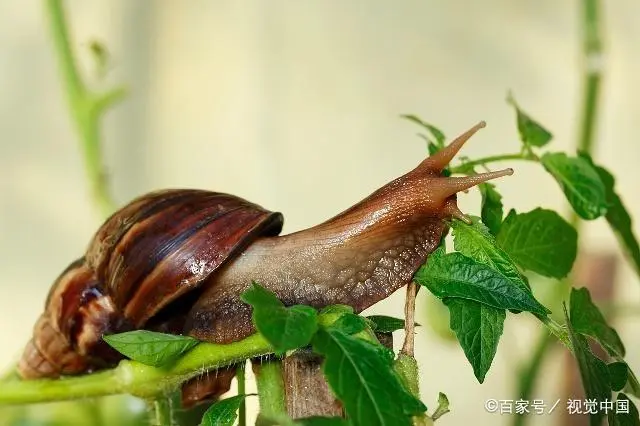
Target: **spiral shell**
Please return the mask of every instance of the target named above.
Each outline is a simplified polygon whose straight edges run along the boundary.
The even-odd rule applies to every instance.
[[[189,303],[181,307],[180,301],[202,285],[215,270],[257,238],[264,235],[277,235],[282,227],[283,217],[236,196],[201,190],[163,190],[139,197],[115,213],[102,225],[93,238],[84,257],[71,264],[54,283],[45,304],[45,310],[36,324],[33,337],[27,346],[19,365],[19,372],[24,378],[49,377],[81,373],[112,365],[120,356],[103,342],[102,335],[134,329],[147,328],[180,332]]]

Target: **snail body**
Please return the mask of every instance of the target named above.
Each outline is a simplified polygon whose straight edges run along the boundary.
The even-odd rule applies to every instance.
[[[18,369],[23,378],[50,377],[88,372],[114,364],[120,357],[101,340],[103,335],[141,328],[190,335],[204,341],[227,343],[239,340],[254,332],[250,307],[239,300],[239,296],[254,280],[272,291],[287,305],[304,304],[319,308],[334,304],[347,304],[360,312],[410,282],[414,273],[438,245],[452,216],[466,220],[456,205],[456,193],[488,180],[513,173],[510,169],[463,177],[444,177],[443,170],[462,146],[485,123],[479,123],[438,153],[426,159],[413,170],[387,184],[360,202],[326,222],[305,230],[280,236],[284,217],[236,196],[202,190],[164,190],[139,197],[112,215],[97,231],[83,257],[70,265],[54,283]]]

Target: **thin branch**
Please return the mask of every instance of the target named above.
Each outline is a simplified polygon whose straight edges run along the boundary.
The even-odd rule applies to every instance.
[[[411,357],[414,357],[415,331],[415,302],[418,289],[418,285],[412,281],[407,286],[407,290],[405,304],[405,338],[401,352]]]
[[[469,169],[476,166],[484,165],[495,162],[510,160],[537,161],[539,161],[538,157],[530,153],[515,153],[511,154],[506,154],[490,156],[470,161],[465,162],[458,166],[450,168],[451,173],[461,173],[465,174],[468,173]]]
[[[80,138],[86,172],[95,204],[103,216],[107,216],[115,210],[115,204],[109,192],[102,156],[99,123],[104,112],[112,105],[123,98],[126,92],[123,88],[112,89],[102,94],[92,93],[87,87],[80,74],[71,46],[68,28],[63,7],[62,0],[45,0],[46,10],[49,18],[54,48],[63,78],[71,115]]]

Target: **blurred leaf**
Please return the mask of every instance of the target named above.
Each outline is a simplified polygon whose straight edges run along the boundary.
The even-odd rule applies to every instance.
[[[628,368],[626,362],[614,362],[607,365],[611,381],[611,386],[613,391],[619,391],[623,389],[627,382],[628,378]]]
[[[174,362],[191,349],[198,344],[198,340],[188,336],[174,335],[161,333],[145,330],[135,330],[133,331],[110,335],[105,335],[103,338],[108,344],[119,352],[131,359],[150,366],[160,366],[167,365]]]
[[[633,402],[623,393],[619,393],[617,396],[616,407],[615,413],[613,417],[614,418],[613,425],[609,426],[640,426],[640,415],[637,408]],[[621,410],[620,408],[622,404],[626,404],[627,410]]]
[[[474,373],[479,382],[483,383],[485,376],[491,365],[497,350],[498,343],[503,331],[503,326],[507,311],[471,300],[456,298],[447,298],[442,301],[447,305],[450,311],[450,327],[454,331],[467,358],[473,368]]]
[[[589,292],[586,288],[575,289],[574,287],[571,291],[570,301],[571,311],[571,319],[574,330],[583,335],[590,337],[596,341],[612,356],[622,358],[625,354],[625,348],[617,332],[607,324],[606,320],[597,307],[592,301]]]
[[[512,259],[525,269],[531,270],[542,275],[559,279],[565,277],[570,271],[576,258],[578,234],[574,228],[554,211],[537,208],[528,213],[516,214],[514,210],[510,211],[503,223],[500,232],[497,237],[497,242]]]
[[[430,124],[423,121],[415,115],[401,115],[401,117],[410,121],[422,127],[427,130],[434,140],[434,145],[437,150],[442,149],[446,138],[442,131]],[[431,142],[431,139],[426,135],[427,142]],[[431,155],[434,154],[430,152]]]
[[[532,294],[516,285],[509,279],[491,267],[456,252],[434,257],[435,250],[427,264],[420,268],[414,277],[415,282],[427,287],[438,298],[455,297],[473,300],[498,308],[533,312],[540,315],[545,315],[550,312],[534,298]]]
[[[608,206],[605,187],[595,168],[585,159],[581,157],[569,157],[564,153],[545,153],[540,160],[544,167],[557,181],[575,212],[582,218],[586,220],[592,220],[606,214]]]
[[[615,191],[615,180],[612,174],[606,169],[593,163],[591,157],[581,152],[580,156],[584,158],[594,167],[603,183],[606,191],[606,199],[609,206],[605,217],[617,238],[626,256],[629,260],[634,268],[637,275],[640,276],[640,246],[636,237],[633,232],[632,219],[618,194]]]

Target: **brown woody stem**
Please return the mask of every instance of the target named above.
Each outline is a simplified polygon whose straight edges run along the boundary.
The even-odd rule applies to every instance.
[[[413,281],[408,284],[407,289],[405,305],[405,338],[401,352],[406,355],[413,357],[414,355],[415,331],[415,301],[418,289],[418,285]]]

